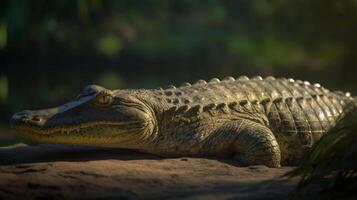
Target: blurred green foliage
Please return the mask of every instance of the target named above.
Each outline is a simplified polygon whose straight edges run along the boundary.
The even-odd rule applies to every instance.
[[[114,58],[118,55],[121,49],[121,44],[119,39],[114,35],[108,35],[100,38],[99,39],[97,42],[97,50],[100,54],[101,53],[106,56]]]
[[[6,77],[7,76],[0,75],[0,105],[5,103],[7,101],[8,95],[8,81]]]
[[[106,88],[111,89],[115,89],[119,88],[122,84],[122,81],[120,77],[115,72],[111,71],[107,71],[107,72],[101,74],[97,77],[96,82],[100,85],[105,85]]]
[[[6,47],[7,43],[7,27],[5,23],[1,22],[0,23],[0,49],[4,49]]]
[[[86,84],[97,83],[112,88],[139,87],[149,88],[201,78],[208,79],[214,76],[241,75],[271,75],[292,77],[321,83],[329,88],[356,91],[357,41],[357,0],[338,1],[334,0],[296,1],[270,0],[152,0],[144,1],[120,0],[61,0],[57,1],[35,0],[2,0],[0,4],[0,71],[8,81],[8,102],[0,107],[0,121],[6,122],[12,113],[23,109],[53,106],[66,101],[80,91]]]

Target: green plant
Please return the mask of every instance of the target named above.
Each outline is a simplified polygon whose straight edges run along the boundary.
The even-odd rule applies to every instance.
[[[311,152],[305,159],[301,166],[300,166],[284,175],[287,177],[302,177],[302,178],[298,186],[298,190],[305,189],[320,181],[327,179],[328,183],[325,187],[321,187],[327,191],[334,191],[334,194],[339,193],[347,193],[353,191],[357,186],[357,108],[354,108],[343,117],[336,127],[332,129],[329,133],[322,137],[313,147]]]

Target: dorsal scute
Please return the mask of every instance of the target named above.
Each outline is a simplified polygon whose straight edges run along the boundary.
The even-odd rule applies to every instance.
[[[201,79],[199,80],[194,84],[199,85],[203,85],[208,83],[204,80],[202,79]]]
[[[180,99],[178,98],[174,98],[172,101],[173,104],[179,104],[180,103]]]
[[[271,99],[268,97],[264,98],[263,97],[260,101],[260,104],[264,104],[263,105],[271,102]]]
[[[237,79],[237,80],[242,81],[246,81],[251,80],[246,76],[239,76]]]
[[[256,76],[252,77],[252,80],[262,80],[264,79],[260,76]]]
[[[224,77],[223,80],[224,81],[236,81],[234,80],[236,79],[231,76],[226,76],[228,77]]]
[[[311,85],[309,81],[304,81],[304,83],[303,81],[304,85],[308,86]]]
[[[227,103],[223,102],[224,103],[219,103],[216,107],[216,109],[225,113],[227,113],[229,110]]]
[[[284,99],[286,103],[291,103],[292,102],[294,98],[292,97],[288,97]]]
[[[203,109],[205,111],[211,110],[216,108],[217,104],[215,103],[212,103],[205,105]]]
[[[188,98],[183,98],[182,101],[183,103],[188,104],[192,101]]]
[[[217,78],[213,78],[208,82],[213,83],[219,83],[221,81]]]
[[[310,86],[305,85],[306,88],[307,86],[310,90],[314,91],[316,95],[323,95],[327,92],[325,90],[321,85],[320,87]]]
[[[177,89],[175,92],[176,97],[177,96],[179,96],[183,95],[183,92],[182,91]]]
[[[247,105],[249,103],[247,99],[243,99],[239,101],[239,104],[242,106]]]
[[[235,78],[231,76],[226,76],[228,77],[225,77],[221,80],[217,78],[214,78],[210,79],[208,83],[205,80],[201,79],[196,81],[193,85],[205,85],[209,83],[219,83],[222,81],[226,82],[237,81],[245,81],[252,80],[256,81],[265,80],[274,80],[276,79],[272,76],[269,76],[263,79],[261,76],[255,76],[250,79],[249,77],[245,76],[240,76],[235,79]],[[181,84],[180,87],[187,87],[192,86],[192,84],[188,82],[185,82]],[[174,85],[170,85],[166,88],[169,89],[177,89]]]
[[[228,106],[229,108],[234,111],[238,112],[240,110],[240,106],[239,102],[235,101],[231,102],[228,104]]]
[[[164,93],[166,96],[172,96],[173,95],[173,91],[171,90],[165,90]]]
[[[296,80],[295,82],[300,85],[302,85],[304,82],[301,80]]]
[[[298,101],[300,101],[306,98],[307,97],[299,96],[294,98]]]
[[[198,92],[217,89],[217,94],[221,99],[225,99],[228,107],[229,107],[229,101],[232,101],[234,98],[238,100],[237,104],[241,105],[246,101],[251,104],[261,104],[278,101],[281,99],[288,102],[291,98],[296,99],[309,98],[326,95],[327,98],[331,94],[330,91],[324,88],[318,83],[311,84],[310,82],[306,81],[282,78],[275,78],[272,76],[268,76],[263,79],[261,76],[255,76],[250,79],[246,76],[241,76],[236,79],[230,76],[223,79],[213,78],[207,82],[204,80],[199,80],[193,85],[187,82],[183,83],[178,89],[171,84],[167,89],[161,91],[163,94],[170,98],[169,102],[175,104],[185,104],[192,105],[197,102],[201,102],[204,109],[211,109],[207,104],[210,98],[215,100],[215,97],[206,96]],[[278,87],[278,90],[274,89],[275,80],[279,84],[285,85],[285,87]],[[183,99],[193,94],[192,99],[188,100]],[[270,89],[271,85],[266,87],[264,84],[273,84],[273,89]],[[233,93],[231,93],[225,89],[230,89],[231,86]],[[180,88],[181,87],[187,87],[192,85],[192,88]],[[197,98],[202,95],[204,99],[199,99]],[[204,89],[205,85],[207,85],[207,89]],[[239,99],[247,99],[241,101]],[[237,83],[232,82],[237,80]],[[235,90],[239,92],[234,93]],[[292,88],[289,88],[290,84]]]
[[[188,82],[183,82],[185,83],[182,83],[180,87],[187,87],[192,85]]]
[[[239,103],[235,101],[231,102],[228,104],[228,107],[232,109],[233,108],[235,108],[238,104],[239,106]]]
[[[227,104],[225,103],[219,103],[216,107],[217,109],[221,109],[227,107]]]
[[[259,104],[259,99],[253,99],[252,98],[251,103],[255,105]]]
[[[322,86],[318,83],[314,83],[313,86],[317,88],[320,88]]]
[[[319,94],[316,93],[311,95],[314,99],[316,99],[324,96],[324,94]]]
[[[177,88],[173,85],[170,85],[166,88],[169,89],[175,89]]]
[[[186,113],[192,115],[198,114],[198,113],[202,112],[202,108],[204,108],[200,105],[198,104],[194,106],[189,109]]]
[[[283,101],[283,98],[280,96],[279,96],[273,99],[274,104],[275,103],[279,103]]]
[[[184,105],[183,105],[177,108],[177,113],[183,113],[190,109],[190,106],[186,104]]]
[[[322,88],[322,90],[325,94],[330,93],[330,90],[325,88]]]
[[[178,108],[177,106],[173,106],[171,107],[166,111],[171,114],[172,114],[176,112]]]
[[[272,76],[268,76],[263,80],[276,80],[276,78]]]
[[[308,96],[306,97],[305,98],[306,101],[310,101],[314,98],[312,96]]]

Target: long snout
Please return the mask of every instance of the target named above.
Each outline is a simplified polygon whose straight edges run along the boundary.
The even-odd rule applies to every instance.
[[[16,128],[18,126],[42,126],[45,122],[46,115],[43,113],[35,111],[25,110],[26,111],[19,112],[14,114],[11,119],[10,122],[11,126]]]
[[[12,117],[10,121],[11,126],[15,128],[19,126],[41,127],[45,124],[47,120],[58,113],[61,108],[62,107],[56,107],[52,108],[39,110],[25,110],[21,112],[15,113]]]
[[[69,102],[60,106],[52,108],[39,110],[27,110],[17,113],[13,115],[10,121],[11,126],[15,128],[16,128],[20,126],[34,127],[53,126],[55,120],[51,120],[54,116],[63,114],[70,110],[74,110],[79,106],[89,101],[98,93],[94,92],[100,89],[102,89],[97,86],[88,86],[86,90],[91,89],[95,91],[90,94],[91,95],[86,95],[82,97]]]

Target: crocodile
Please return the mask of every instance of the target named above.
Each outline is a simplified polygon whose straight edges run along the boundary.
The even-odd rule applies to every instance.
[[[290,79],[258,76],[250,78],[246,76],[241,76],[237,78],[227,77],[221,80],[214,78],[208,82],[200,80],[193,84],[186,82],[178,87],[171,85],[164,89],[126,89],[110,90],[97,85],[87,85],[76,98],[63,105],[54,108],[39,110],[26,110],[13,115],[11,121],[12,127],[25,138],[38,143],[53,143],[125,148],[153,154],[163,157],[174,157],[185,156],[198,157],[203,156],[227,159],[234,159],[238,164],[247,165],[265,165],[269,167],[278,167],[282,165],[294,165],[299,164],[315,142],[336,125],[342,116],[357,105],[356,98],[347,93],[336,91],[332,92],[318,84],[311,84],[307,81]]]

